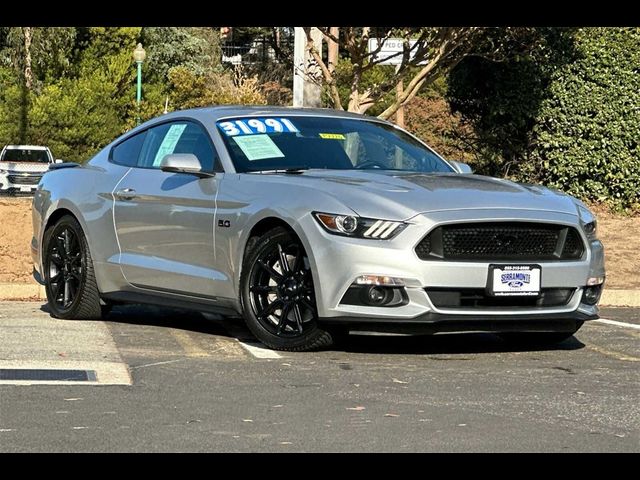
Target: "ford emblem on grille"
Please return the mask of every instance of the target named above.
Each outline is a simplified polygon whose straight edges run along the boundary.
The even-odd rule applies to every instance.
[[[494,240],[498,246],[506,248],[509,248],[513,246],[517,240],[517,237],[513,235],[505,234],[497,234],[495,235],[494,236]]]

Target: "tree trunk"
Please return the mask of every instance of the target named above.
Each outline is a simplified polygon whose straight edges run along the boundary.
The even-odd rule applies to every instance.
[[[331,73],[333,73],[336,67],[338,61],[339,55],[339,46],[337,42],[329,38],[327,39],[328,51],[328,67]],[[339,32],[339,27],[330,27],[330,34],[334,37],[338,38]]]
[[[23,70],[24,80],[21,87],[20,116],[19,133],[19,140],[21,144],[27,144],[29,99],[29,93],[33,86],[32,60],[31,57],[32,27],[22,27],[24,52],[23,63]]]
[[[27,90],[31,90],[33,85],[32,63],[31,54],[32,32],[32,27],[23,27],[24,47],[24,74],[25,86]]]

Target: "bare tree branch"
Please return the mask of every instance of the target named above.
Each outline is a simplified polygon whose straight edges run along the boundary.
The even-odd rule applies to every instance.
[[[321,55],[309,40],[308,49],[323,74],[324,82],[329,88],[333,102],[339,109],[343,108],[339,98],[339,83],[349,90],[348,110],[363,113],[389,94],[401,81],[405,85],[403,90],[379,116],[387,119],[414,97],[422,88],[448,72],[467,55],[480,55],[486,58],[500,58],[514,48],[519,52],[524,52],[535,39],[535,31],[526,27],[501,28],[487,27],[389,27],[385,28],[361,27],[341,27],[339,38],[331,32],[330,27],[317,27],[328,41],[340,41],[340,47],[350,61],[352,68],[349,77],[341,78],[323,62]],[[404,46],[401,50],[381,56],[386,42],[392,38],[398,38]],[[377,73],[376,67],[385,68],[390,63],[396,64],[395,72]],[[376,47],[369,51],[369,37],[378,39]],[[310,28],[305,28],[308,39]]]

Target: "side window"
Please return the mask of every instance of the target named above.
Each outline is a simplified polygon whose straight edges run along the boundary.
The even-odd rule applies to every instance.
[[[214,151],[207,133],[197,124],[185,121],[163,124],[149,129],[137,165],[144,168],[159,168],[164,156],[176,153],[192,153],[198,158],[204,171],[213,171],[216,161]]]
[[[134,136],[133,136],[113,147],[110,157],[111,161],[117,164],[131,167],[136,166],[141,149],[147,132],[143,132]]]

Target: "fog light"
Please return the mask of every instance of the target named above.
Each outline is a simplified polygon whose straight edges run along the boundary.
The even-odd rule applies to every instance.
[[[385,291],[378,287],[372,287],[368,289],[368,302],[372,304],[376,305],[384,303],[385,297]]]
[[[403,280],[398,278],[386,276],[368,275],[361,275],[355,279],[354,284],[359,285],[374,285],[397,286],[404,286]]]
[[[601,276],[603,277],[590,277],[587,281],[587,286],[595,286],[604,283],[605,277]]]
[[[602,291],[602,284],[591,286],[585,287],[582,298],[582,303],[585,303],[589,305],[596,305],[600,298]]]

